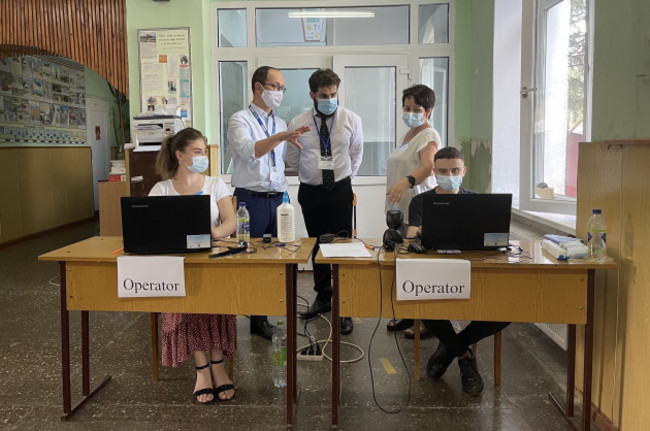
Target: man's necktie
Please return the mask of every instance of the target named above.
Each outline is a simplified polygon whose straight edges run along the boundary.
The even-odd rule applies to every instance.
[[[321,115],[320,139],[321,156],[332,156],[331,143],[329,140],[330,134],[326,122],[326,117]],[[334,171],[330,169],[323,169],[322,172],[323,187],[325,190],[330,191],[334,189],[335,182]],[[326,149],[324,142],[328,144]]]

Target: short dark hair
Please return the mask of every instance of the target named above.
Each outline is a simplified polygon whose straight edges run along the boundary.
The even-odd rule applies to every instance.
[[[402,103],[403,106],[407,98],[412,97],[417,105],[424,107],[425,111],[431,108],[435,105],[435,94],[433,90],[426,85],[418,84],[403,90]]]
[[[254,73],[252,78],[251,87],[254,94],[255,92],[255,84],[259,82],[260,84],[264,85],[267,80],[269,70],[273,69],[274,70],[279,70],[275,68],[270,66],[262,66],[257,68]]]
[[[449,146],[438,150],[435,154],[434,160],[445,159],[459,159],[464,161],[464,157],[461,151],[454,147]]]
[[[199,131],[193,128],[186,128],[173,135],[166,137],[163,141],[160,149],[157,155],[156,164],[156,170],[164,180],[173,178],[178,170],[179,166],[179,162],[175,154],[177,150],[183,152],[190,143],[201,138],[207,146],[207,138]]]
[[[339,77],[333,70],[329,69],[319,69],[310,76],[309,81],[309,85],[311,93],[317,93],[320,88],[334,86],[339,87],[341,81]]]

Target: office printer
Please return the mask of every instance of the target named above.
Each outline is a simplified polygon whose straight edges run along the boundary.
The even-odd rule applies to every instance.
[[[162,142],[166,137],[172,135],[185,128],[185,124],[180,116],[161,114],[156,113],[148,115],[144,113],[133,118],[131,125],[131,135],[135,147],[134,151],[158,151]]]

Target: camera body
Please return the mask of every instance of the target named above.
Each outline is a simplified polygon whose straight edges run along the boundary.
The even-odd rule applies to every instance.
[[[389,229],[386,230],[383,235],[383,246],[386,251],[394,251],[396,245],[404,243],[401,233],[397,230],[402,226],[403,220],[403,216],[402,212],[396,209],[387,210],[386,217],[386,222]]]

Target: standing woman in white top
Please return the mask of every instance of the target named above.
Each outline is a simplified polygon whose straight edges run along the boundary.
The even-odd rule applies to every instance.
[[[216,400],[223,401],[230,400],[235,394],[234,387],[225,370],[224,357],[232,358],[235,352],[236,316],[228,315],[162,313],[162,362],[164,366],[178,367],[191,356],[195,359],[196,381],[193,393],[197,403],[208,404]],[[154,196],[189,195],[209,195],[211,199],[212,238],[228,237],[235,229],[236,223],[231,193],[226,185],[220,178],[201,174],[208,169],[209,161],[207,155],[207,140],[197,129],[187,128],[165,139],[157,156],[156,167],[163,180],[154,185],[149,195]]]
[[[408,208],[412,197],[435,187],[436,183],[433,173],[433,164],[434,156],[440,146],[441,139],[439,134],[429,122],[435,102],[435,92],[425,85],[415,85],[404,90],[402,98],[403,114],[402,118],[406,125],[410,128],[403,138],[401,144],[387,159],[387,193],[386,210],[395,208],[400,210],[404,216],[404,224],[408,225]],[[406,226],[403,226],[402,234],[406,232]]]
[[[435,177],[433,173],[433,166],[434,156],[441,144],[441,139],[439,134],[429,122],[435,102],[435,92],[425,85],[415,85],[404,90],[402,98],[403,114],[402,119],[409,128],[402,140],[401,145],[387,158],[387,191],[386,210],[394,208],[402,211],[404,223],[400,230],[405,236],[409,221],[409,205],[413,197],[436,187]],[[412,326],[413,321],[409,319],[390,320],[386,328],[390,331],[401,331]],[[422,331],[421,338],[427,338],[427,331]]]

